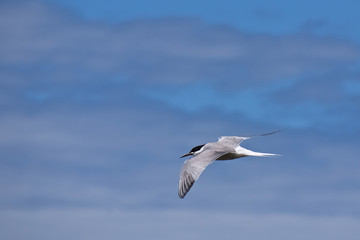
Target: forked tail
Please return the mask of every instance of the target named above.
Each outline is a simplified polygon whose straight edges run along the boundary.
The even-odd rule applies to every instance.
[[[279,154],[265,153],[261,153],[259,154],[263,154],[259,156],[268,157],[279,157],[283,156]]]
[[[279,157],[283,155],[278,154],[266,153],[256,152],[246,149],[244,149],[245,151],[244,153],[248,156],[253,156],[268,157]]]

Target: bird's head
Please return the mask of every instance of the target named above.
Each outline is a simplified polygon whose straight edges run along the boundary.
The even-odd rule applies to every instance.
[[[187,157],[185,156],[195,155],[199,153],[202,149],[205,144],[201,145],[199,145],[191,149],[189,153],[185,154],[179,158]]]

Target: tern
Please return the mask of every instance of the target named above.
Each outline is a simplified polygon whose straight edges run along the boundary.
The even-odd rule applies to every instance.
[[[223,136],[219,138],[217,142],[213,142],[197,146],[191,149],[190,152],[180,157],[182,158],[188,156],[193,156],[193,157],[185,161],[182,168],[180,172],[180,177],[179,181],[178,194],[181,199],[183,199],[195,182],[200,176],[207,166],[212,163],[216,160],[230,160],[250,156],[270,157],[281,156],[277,154],[255,152],[244,148],[240,146],[241,142],[254,136],[265,136],[273,134],[279,132],[280,130],[272,132],[263,134],[244,137],[236,136]]]

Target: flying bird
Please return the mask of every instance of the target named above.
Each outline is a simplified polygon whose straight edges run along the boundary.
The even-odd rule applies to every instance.
[[[179,185],[178,190],[178,194],[181,199],[185,197],[185,196],[198,178],[208,165],[212,163],[216,160],[230,160],[248,156],[260,156],[262,157],[279,156],[278,154],[265,153],[255,152],[244,148],[240,146],[241,142],[254,136],[265,136],[273,134],[279,132],[280,130],[272,132],[263,134],[244,137],[236,136],[223,136],[219,138],[217,142],[213,142],[197,146],[191,149],[190,152],[180,157],[182,158],[188,156],[193,156],[193,157],[185,161],[180,173]]]

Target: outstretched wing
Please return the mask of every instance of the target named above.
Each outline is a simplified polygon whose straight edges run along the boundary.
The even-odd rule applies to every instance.
[[[234,148],[238,146],[244,140],[248,139],[252,137],[259,136],[266,136],[274,134],[282,130],[277,130],[275,131],[266,133],[255,135],[247,136],[243,137],[239,136],[223,136],[219,138],[218,142],[221,143],[222,143],[228,146],[234,147]]]
[[[208,165],[215,161],[219,157],[227,153],[227,151],[222,149],[217,151],[216,148],[209,148],[195,156],[185,161],[180,173],[179,186],[178,190],[178,194],[180,198],[184,198],[187,193]]]
[[[235,148],[240,145],[240,143],[244,140],[249,139],[249,137],[230,136],[223,136],[219,138],[218,142],[234,148]]]

